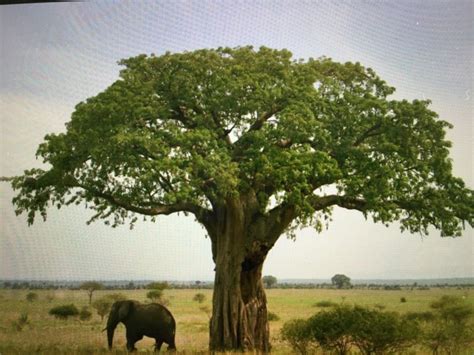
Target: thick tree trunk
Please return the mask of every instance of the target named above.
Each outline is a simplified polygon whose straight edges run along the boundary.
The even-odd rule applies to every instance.
[[[241,266],[219,264],[216,273],[213,300],[213,313],[211,321],[210,338],[210,350],[257,350],[265,352],[269,351],[269,328],[267,318],[266,298],[261,280],[262,265],[250,270],[243,270]]]
[[[210,327],[210,351],[239,350],[245,351],[254,350],[265,352],[270,351],[269,336],[269,329],[267,317],[266,299],[261,278],[262,267],[268,248],[263,248],[246,234],[243,211],[238,209],[227,210],[220,232],[213,241],[213,251],[216,268],[213,301],[213,310]]]

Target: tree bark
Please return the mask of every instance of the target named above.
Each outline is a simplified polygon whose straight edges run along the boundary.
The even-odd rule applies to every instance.
[[[265,352],[270,351],[269,336],[269,329],[267,317],[266,298],[261,277],[263,263],[269,248],[249,237],[244,208],[238,204],[233,206],[229,203],[220,217],[217,230],[218,234],[211,238],[213,243],[213,255],[216,266],[213,299],[213,310],[210,327],[210,351],[238,350],[245,351],[255,350]]]

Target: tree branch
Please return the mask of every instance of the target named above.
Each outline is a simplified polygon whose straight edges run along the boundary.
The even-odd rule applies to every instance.
[[[353,209],[358,210],[362,212],[366,211],[367,207],[367,204],[365,200],[359,198],[344,196],[334,195],[330,195],[319,197],[314,195],[310,197],[310,203],[315,210],[321,210],[328,207],[335,205],[348,209]]]
[[[70,187],[78,187],[83,189],[96,196],[105,200],[113,205],[127,210],[145,215],[155,216],[156,215],[168,215],[177,212],[189,212],[194,214],[198,220],[202,219],[205,214],[209,212],[208,210],[192,203],[185,202],[181,202],[173,204],[151,204],[151,206],[147,208],[134,205],[118,199],[112,195],[97,190],[78,183]]]
[[[175,114],[173,118],[174,119],[182,123],[186,128],[190,128],[190,129],[198,127],[197,126],[197,124],[189,117],[188,116],[186,112],[186,108],[182,106],[179,106],[173,110]]]
[[[260,215],[252,224],[250,228],[253,235],[258,239],[262,240],[271,248],[278,239],[282,233],[286,230],[297,215],[296,208],[293,204],[283,203],[274,208],[264,215]]]
[[[223,132],[222,134],[222,138],[223,138],[227,145],[231,146],[232,144],[231,140],[230,139],[229,134],[235,126],[235,125],[229,130],[224,129],[220,123],[219,120],[219,118],[216,112],[212,110],[211,115],[213,121],[217,128]]]
[[[84,190],[93,196],[103,199],[115,207],[119,207],[132,212],[150,216],[163,215],[167,215],[178,212],[186,212],[193,213],[196,217],[198,221],[202,223],[212,213],[209,210],[193,203],[187,202],[180,202],[172,204],[148,203],[149,207],[137,206],[116,197],[109,193],[103,192],[95,188],[80,183],[73,177],[69,175],[62,177],[60,181],[55,181],[45,173],[41,178],[28,178],[26,182],[33,189],[46,188],[48,185],[53,187],[58,183],[63,187],[68,188],[79,188]],[[145,202],[143,205],[147,205]]]
[[[268,111],[261,114],[251,126],[250,125],[249,131],[253,131],[261,129],[264,123],[274,115],[280,111],[282,110],[275,105],[272,105],[272,109]]]
[[[382,133],[376,131],[382,126],[380,122],[378,123],[377,123],[371,127],[366,131],[354,142],[353,146],[357,147],[358,146],[364,142],[367,138],[379,135]]]

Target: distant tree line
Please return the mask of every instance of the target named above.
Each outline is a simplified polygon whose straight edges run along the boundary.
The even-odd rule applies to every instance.
[[[395,291],[402,290],[428,290],[431,288],[446,288],[469,289],[474,288],[474,283],[448,283],[420,284],[416,283],[398,284],[374,283],[352,283],[346,288],[357,289],[380,290],[391,290]],[[80,290],[82,282],[59,282],[37,281],[0,281],[0,288],[7,289],[29,290],[27,289],[46,290],[67,289],[74,290]],[[274,282],[270,279],[270,283],[264,281],[266,288],[287,289],[334,289],[339,288],[334,284],[329,282],[317,283],[310,283]],[[110,284],[105,281],[101,282],[103,290],[129,290],[146,289],[150,281],[143,281],[139,282],[127,281]],[[168,282],[168,289],[213,289],[213,282],[203,281],[196,281],[192,282]]]
[[[351,284],[351,286],[346,288],[355,289],[382,290],[391,290],[395,291],[402,290],[428,290],[431,288],[446,288],[469,289],[474,288],[474,283],[462,284],[442,284],[422,285],[414,286],[410,284],[382,284]],[[339,288],[331,283],[297,283],[281,282],[271,288],[284,289],[336,289]]]
[[[0,281],[0,288],[3,289],[26,290],[30,289],[43,290],[55,290],[59,289],[80,290],[88,289],[83,285],[90,282],[96,282],[101,285],[94,285],[94,289],[111,290],[125,290],[148,289],[151,282],[149,281],[142,281],[138,282],[128,281],[110,283],[106,281],[95,281],[81,282],[69,281],[65,282],[57,281]],[[194,281],[192,282],[167,282],[167,288],[174,289],[213,289],[213,282]]]

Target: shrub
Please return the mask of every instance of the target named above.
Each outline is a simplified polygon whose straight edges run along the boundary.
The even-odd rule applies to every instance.
[[[391,312],[381,312],[381,311],[364,307],[357,306],[353,308],[355,322],[352,325],[351,335],[354,343],[362,353],[367,354],[392,353],[398,353],[415,343],[419,335],[419,331],[417,323],[406,318],[401,318],[397,313]]]
[[[320,312],[308,319],[307,323],[309,335],[311,340],[319,344],[324,351],[333,352],[340,354],[346,354],[350,351],[352,346],[357,346],[362,353],[367,354],[374,354],[392,352],[398,352],[412,345],[416,340],[419,333],[417,321],[401,318],[397,313],[387,312],[360,306],[337,305],[332,309]]]
[[[304,355],[308,354],[310,350],[311,344],[310,329],[306,320],[302,319],[295,319],[285,323],[282,328],[280,333],[282,340],[288,342],[294,351]]]
[[[92,314],[87,306],[83,306],[79,314],[79,319],[82,321],[86,321],[91,319],[92,315]]]
[[[406,303],[407,301],[406,297],[401,297],[400,300],[401,303]]]
[[[308,325],[312,340],[317,341],[324,351],[336,352],[339,354],[346,354],[349,350],[351,346],[351,333],[355,322],[359,321],[354,316],[354,312],[350,306],[342,305],[338,305],[338,306],[329,311],[323,311],[315,315],[308,319]]]
[[[446,354],[460,353],[463,349],[467,349],[474,341],[474,333],[470,323],[473,315],[473,309],[465,300],[459,297],[451,296],[444,296],[431,304],[432,314],[432,318],[419,319],[422,323],[423,337],[423,343],[435,353],[448,353]]]
[[[314,307],[326,308],[336,306],[337,304],[331,301],[328,301],[324,300],[322,301],[316,302],[314,305]]]
[[[430,306],[439,317],[443,320],[447,322],[451,321],[461,323],[467,322],[473,314],[473,310],[471,306],[467,304],[465,300],[460,297],[454,296],[442,296],[440,299],[432,303]]]
[[[199,303],[203,303],[206,298],[206,296],[202,293],[198,293],[194,295],[193,300],[194,301],[198,302]]]
[[[160,289],[154,289],[147,292],[146,297],[150,299],[152,302],[156,302],[160,300],[161,299],[163,295],[163,291]]]
[[[50,308],[49,314],[52,315],[57,318],[62,319],[66,319],[71,316],[75,316],[79,315],[79,311],[75,305],[74,304],[70,304],[68,305],[63,305],[55,307],[54,306],[51,310]]]
[[[268,321],[276,321],[280,320],[280,318],[277,314],[272,312],[268,312],[267,317]]]
[[[26,296],[26,300],[29,302],[34,302],[34,301],[38,300],[38,296],[37,294],[33,292],[29,292]]]

